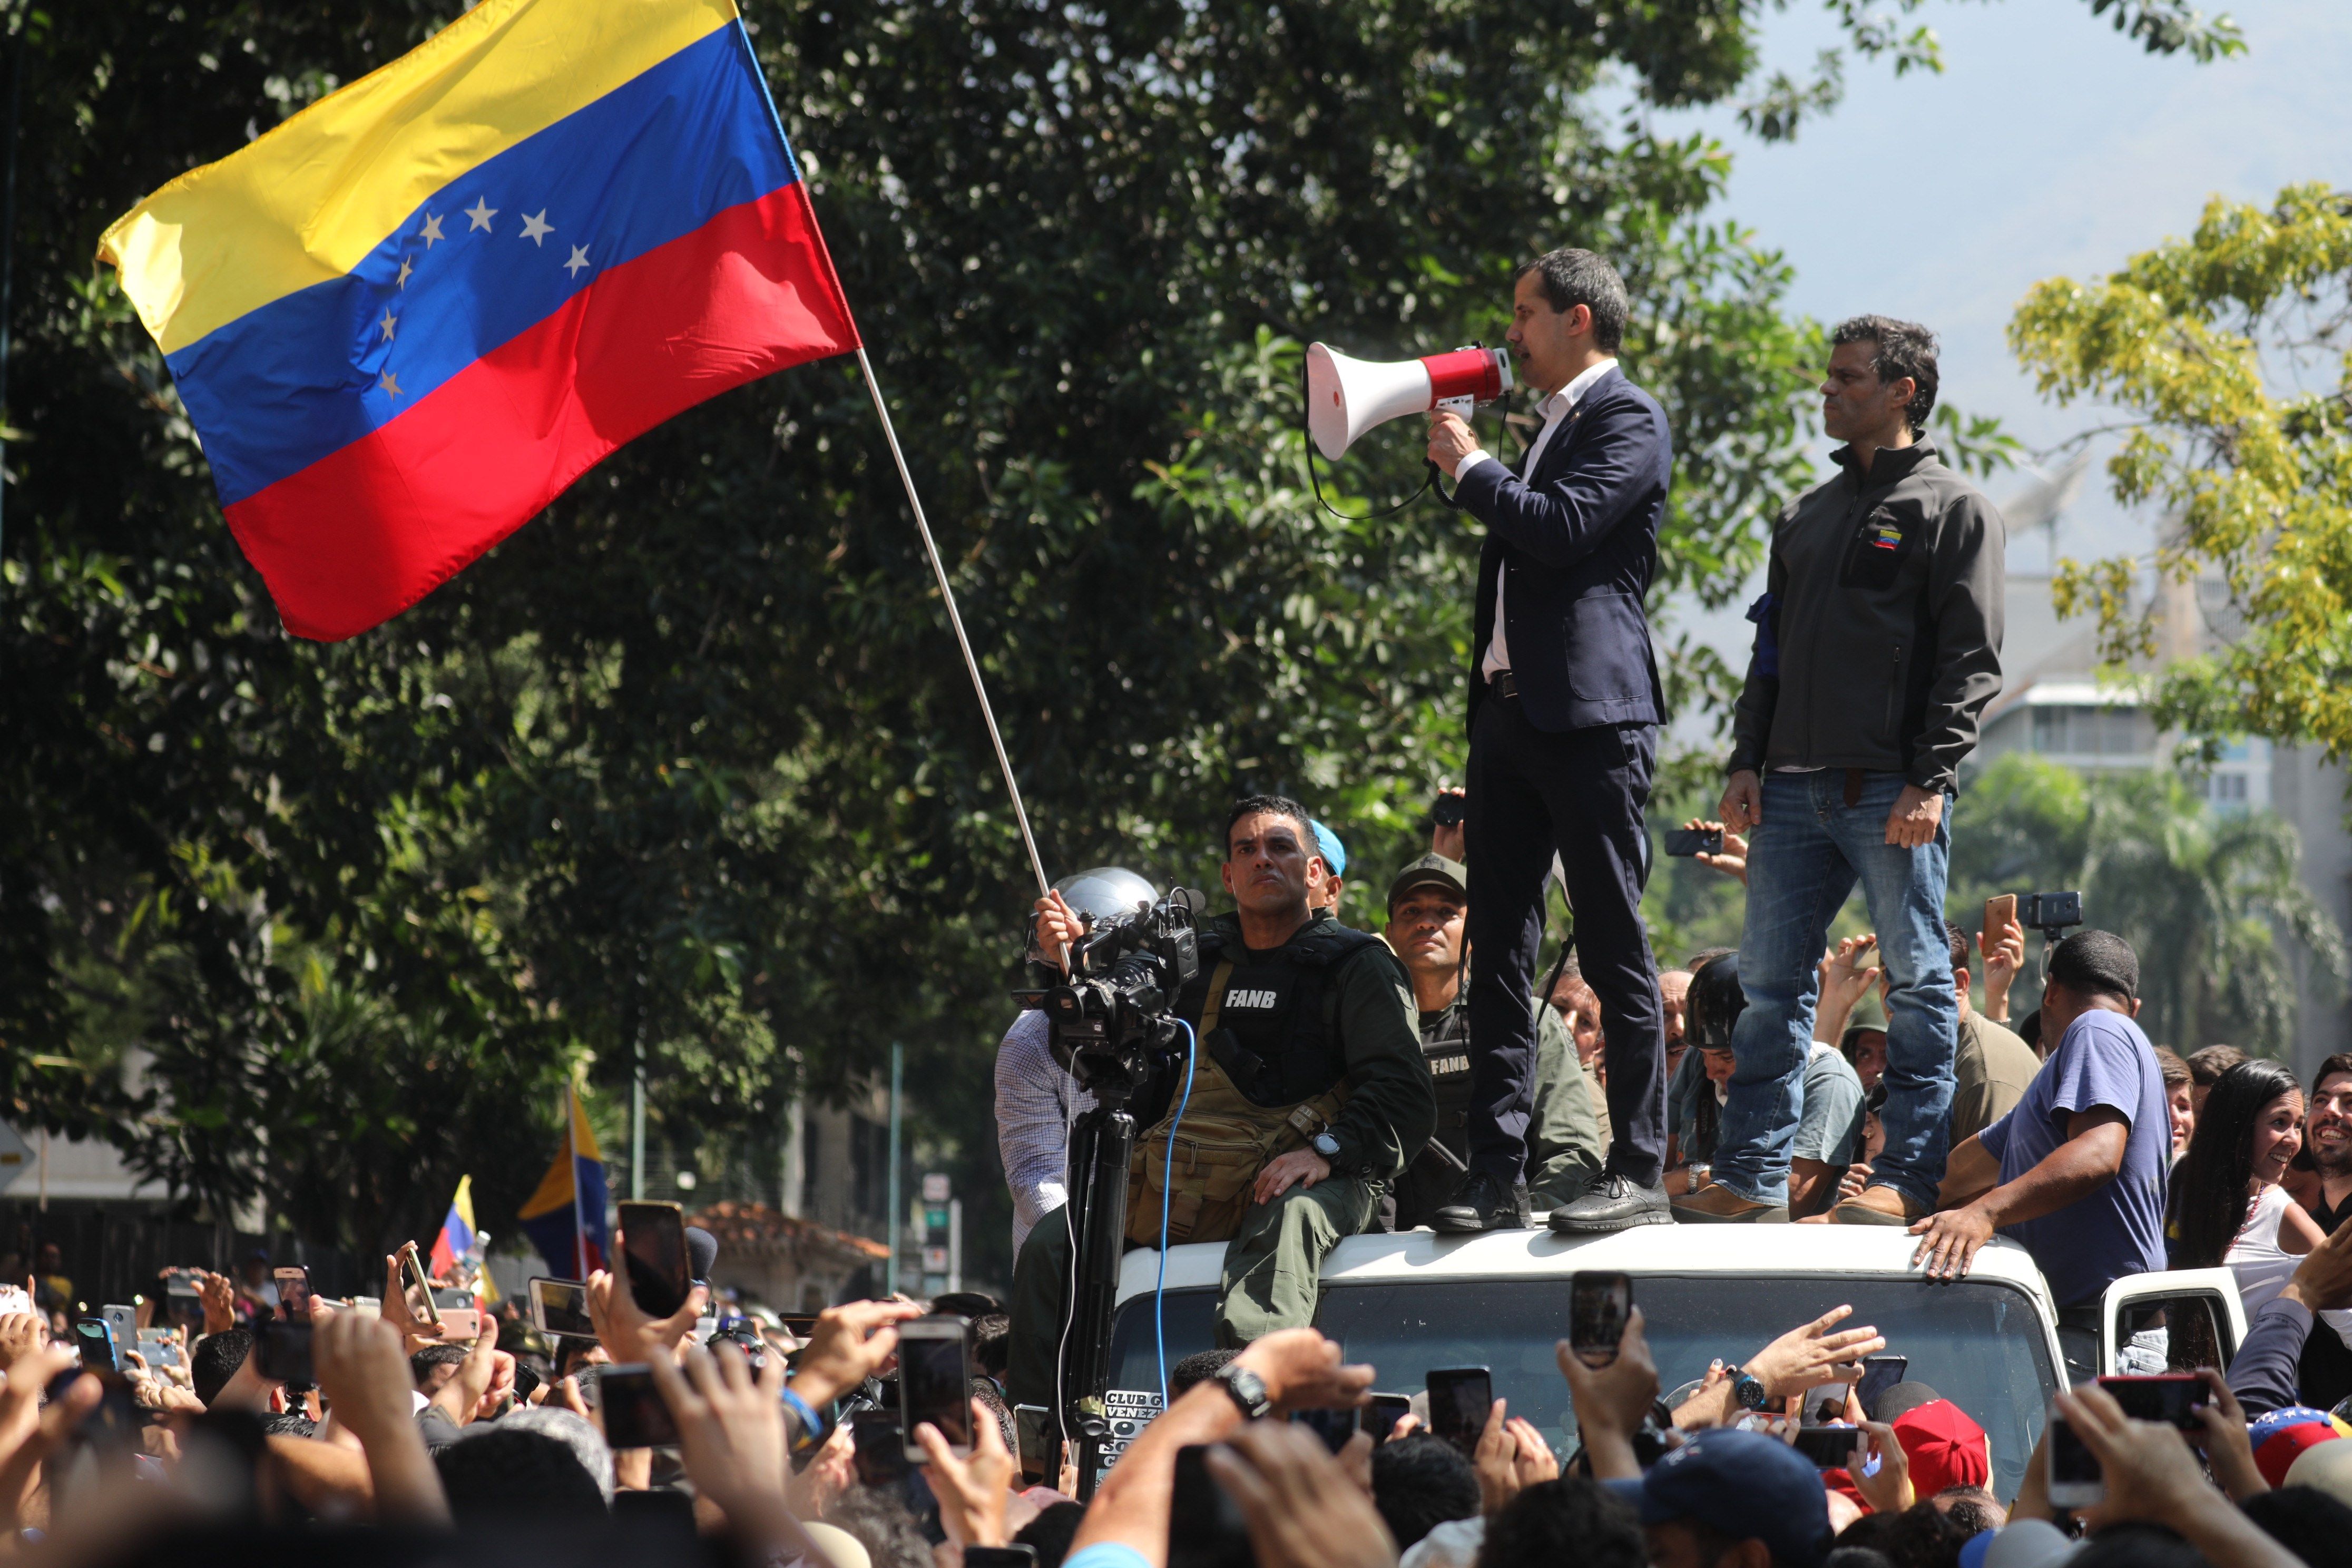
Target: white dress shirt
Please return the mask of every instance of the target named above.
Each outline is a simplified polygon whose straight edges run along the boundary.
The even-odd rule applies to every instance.
[[[1580,374],[1566,385],[1537,404],[1536,411],[1542,416],[1545,423],[1529,449],[1522,472],[1532,477],[1551,440],[1585,394],[1619,362],[1613,357],[1604,357]],[[1482,675],[1488,680],[1510,667],[1507,644],[1504,597],[1505,572],[1498,572],[1494,630],[1482,664]],[[1467,455],[1457,467],[1456,480],[1482,462],[1500,460],[1482,449]]]
[[[1041,1009],[1022,1011],[1003,1038],[995,1066],[995,1107],[1000,1152],[1014,1206],[1013,1242],[1015,1256],[1037,1220],[1066,1202],[1067,1136],[1071,1120],[1095,1103],[1092,1094],[1078,1088],[1071,1075],[1051,1054],[1049,1019]]]

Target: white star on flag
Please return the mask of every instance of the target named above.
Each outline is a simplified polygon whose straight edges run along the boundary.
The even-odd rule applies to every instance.
[[[429,251],[433,244],[446,237],[441,228],[441,219],[436,216],[428,214],[424,228],[423,237]]]
[[[571,257],[565,265],[565,269],[575,279],[578,270],[592,265],[589,259],[584,247],[571,247]]]
[[[403,395],[394,374],[386,371],[381,377],[379,387],[395,398]]]
[[[406,282],[413,272],[413,261],[409,258],[404,258],[397,281],[397,286],[404,290]]]
[[[543,237],[553,232],[552,226],[545,222],[545,208],[540,215],[525,216],[521,237],[530,240],[537,246],[543,247]]]
[[[387,342],[394,340],[395,334],[396,320],[387,306],[383,320],[378,323]]]
[[[498,209],[488,208],[486,196],[478,196],[476,207],[463,210],[471,221],[468,232],[477,229],[488,231],[491,230],[489,219],[497,215]]]

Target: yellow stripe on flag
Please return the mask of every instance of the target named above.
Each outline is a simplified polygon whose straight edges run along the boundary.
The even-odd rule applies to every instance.
[[[100,241],[100,258],[114,265],[142,321],[168,354],[278,298],[348,273],[437,189],[736,19],[734,0],[486,0],[416,49],[331,95],[232,154],[174,179],[110,226]]]

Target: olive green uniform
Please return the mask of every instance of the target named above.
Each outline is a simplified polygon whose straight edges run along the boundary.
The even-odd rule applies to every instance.
[[[1158,1238],[1162,1183],[1171,1183],[1170,1234],[1177,1240],[1228,1236],[1216,1325],[1218,1343],[1235,1346],[1278,1329],[1309,1324],[1315,1311],[1320,1263],[1339,1238],[1368,1229],[1381,1197],[1433,1130],[1436,1102],[1415,1028],[1412,991],[1400,963],[1380,941],[1316,918],[1274,953],[1244,947],[1237,917],[1224,914],[1202,924],[1202,974],[1179,1000],[1177,1013],[1201,1030],[1191,1101],[1169,1144],[1185,1077],[1181,1069],[1163,1106],[1138,1107],[1142,1133],[1129,1197],[1129,1239]],[[1016,1262],[1007,1391],[1016,1402],[1050,1405],[1073,1261],[1067,1218],[1049,1214],[1034,1228]],[[1213,1107],[1238,1102],[1237,1089],[1276,1131],[1227,1182],[1239,1194],[1202,1213],[1197,1172],[1219,1152]],[[1339,1146],[1328,1178],[1259,1205],[1247,1193],[1256,1168],[1326,1130]]]
[[[1536,1079],[1529,1131],[1529,1199],[1531,1211],[1539,1212],[1569,1204],[1598,1182],[1608,1148],[1601,1119],[1559,1013],[1549,1005],[1538,1005]],[[1452,1202],[1466,1172],[1469,1083],[1467,988],[1444,1010],[1419,1014],[1422,1047],[1431,1070],[1437,1106],[1437,1131],[1399,1180],[1392,1201],[1383,1205],[1383,1226],[1402,1230],[1430,1223],[1433,1210]]]

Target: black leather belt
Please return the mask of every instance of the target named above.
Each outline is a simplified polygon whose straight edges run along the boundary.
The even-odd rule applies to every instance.
[[[1506,700],[1516,700],[1518,695],[1517,685],[1512,672],[1507,668],[1496,672],[1489,683],[1495,695]]]

